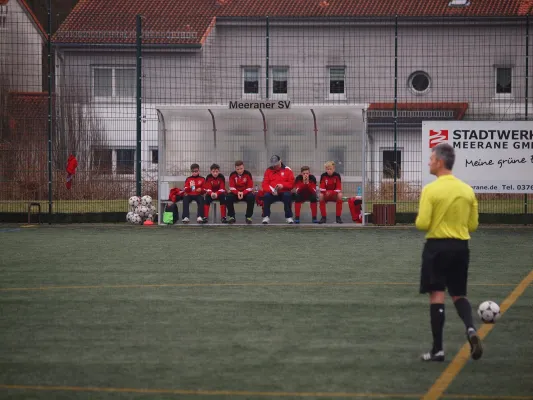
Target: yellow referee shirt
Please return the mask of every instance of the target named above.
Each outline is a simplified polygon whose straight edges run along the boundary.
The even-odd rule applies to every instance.
[[[451,239],[470,240],[470,232],[474,232],[478,226],[478,203],[473,190],[469,185],[452,175],[444,175],[424,187],[421,195],[418,215],[416,219],[416,228],[423,231],[427,231],[426,238],[444,239],[447,238]]]

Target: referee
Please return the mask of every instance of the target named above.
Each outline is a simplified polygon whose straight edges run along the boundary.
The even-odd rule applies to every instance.
[[[423,188],[420,200],[419,212],[416,221],[416,228],[427,232],[422,257],[420,293],[429,293],[431,327],[433,339],[433,348],[421,356],[422,361],[444,361],[445,357],[443,346],[443,331],[445,319],[445,309],[444,302],[446,288],[452,298],[458,314],[465,324],[467,338],[471,347],[471,356],[475,361],[482,356],[483,350],[482,344],[473,323],[471,306],[466,296],[469,261],[469,251],[468,242],[470,234],[478,228],[478,204],[473,190],[470,186],[454,176],[452,170],[455,160],[454,149],[449,144],[441,143],[432,149],[429,165],[430,173],[438,178]]]

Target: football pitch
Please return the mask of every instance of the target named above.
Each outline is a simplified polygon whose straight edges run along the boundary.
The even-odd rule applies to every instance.
[[[472,236],[469,296],[475,311],[483,300],[497,301],[504,313],[495,325],[483,324],[474,316],[486,350],[479,362],[468,359],[464,328],[448,296],[446,302],[445,363],[423,363],[418,356],[431,348],[428,297],[418,294],[419,267],[424,234],[411,227],[379,228],[325,228],[294,226],[147,227],[117,224],[24,227],[0,225],[0,399],[325,399],[533,399],[533,230],[529,228],[482,228]]]

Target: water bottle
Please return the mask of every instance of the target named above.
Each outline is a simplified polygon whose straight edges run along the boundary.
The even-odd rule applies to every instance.
[[[362,196],[362,190],[361,186],[357,186],[357,196],[360,197]]]
[[[320,195],[320,187],[318,186],[316,186],[316,196],[317,200],[319,199]]]
[[[194,192],[196,187],[195,187],[194,183],[192,186],[191,184],[191,191]]]
[[[255,188],[255,193],[258,193],[259,189],[258,191],[258,186],[256,183]]]

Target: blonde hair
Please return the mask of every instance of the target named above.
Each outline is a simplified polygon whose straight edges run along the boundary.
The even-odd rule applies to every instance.
[[[324,165],[325,168],[332,167],[336,166],[335,165],[335,162],[333,161],[327,161]]]

